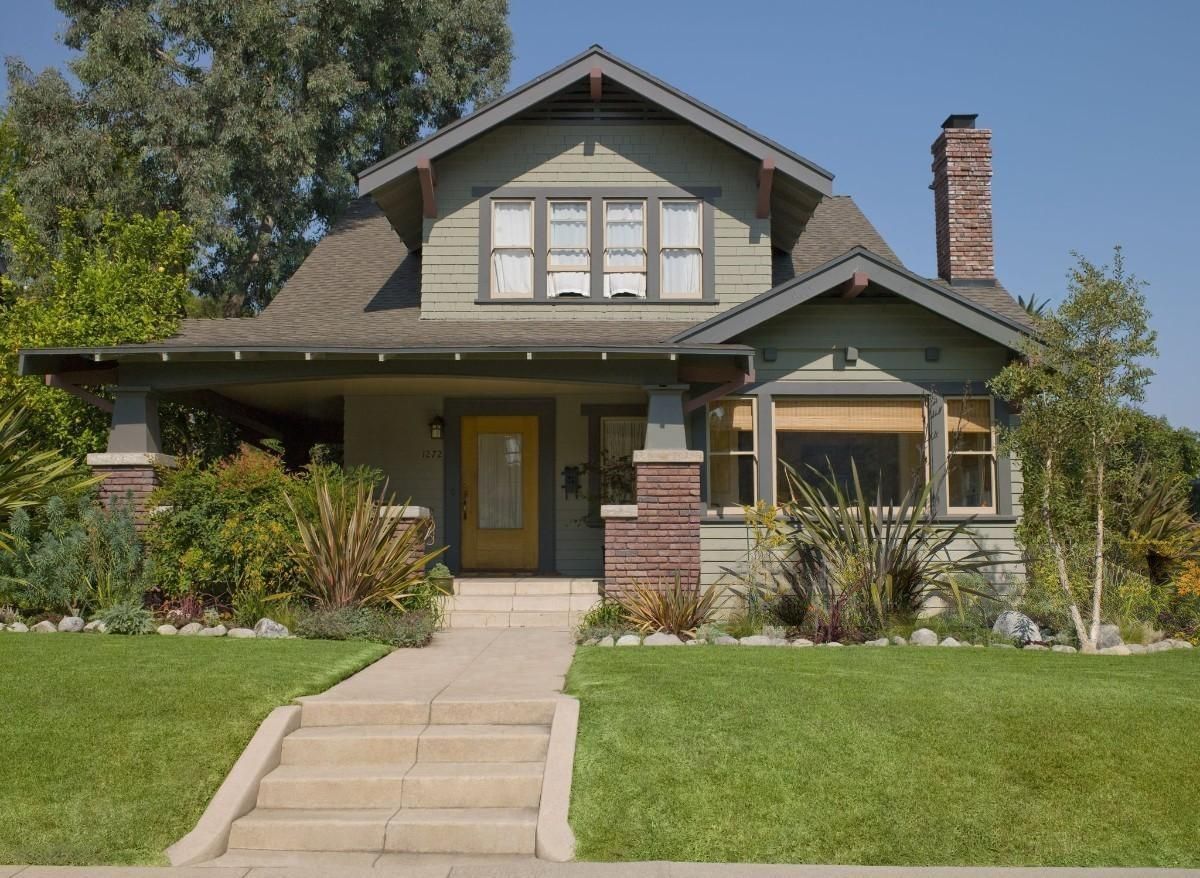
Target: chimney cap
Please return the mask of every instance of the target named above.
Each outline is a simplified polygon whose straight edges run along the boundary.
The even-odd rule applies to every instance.
[[[950,114],[940,126],[944,129],[973,129],[976,127],[975,122],[979,114]]]

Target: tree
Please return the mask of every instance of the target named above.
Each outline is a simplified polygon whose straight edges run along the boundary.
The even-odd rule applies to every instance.
[[[1020,424],[1006,433],[1005,442],[1020,458],[1026,470],[1026,505],[1032,506],[1082,648],[1093,652],[1098,644],[1108,545],[1113,539],[1107,520],[1120,492],[1120,474],[1128,469],[1127,441],[1135,421],[1133,404],[1141,401],[1152,371],[1144,362],[1156,354],[1155,333],[1148,328],[1148,313],[1141,282],[1125,272],[1121,249],[1115,249],[1112,267],[1098,266],[1076,254],[1077,263],[1068,275],[1068,295],[1058,308],[1037,320],[1037,338],[1028,343],[1021,358],[1008,365],[992,383],[994,392],[1020,407]],[[1085,626],[1079,596],[1090,596],[1090,621]],[[1082,559],[1073,552],[1073,546],[1090,546]]]
[[[106,213],[155,215],[169,209],[195,230],[200,247],[197,278],[201,292],[225,302],[230,313],[264,306],[354,194],[354,173],[496,95],[507,78],[512,51],[504,0],[219,0],[184,4],[169,0],[56,0],[67,21],[65,44],[81,53],[69,66],[81,85],[77,91],[57,69],[35,75],[19,61],[9,61],[10,121],[27,154],[12,184],[34,230],[47,247],[60,231],[59,209],[71,209],[76,234],[91,234]]]

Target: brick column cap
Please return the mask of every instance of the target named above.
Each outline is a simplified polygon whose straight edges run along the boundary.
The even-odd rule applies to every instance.
[[[397,517],[410,520],[415,519],[426,519],[431,517],[431,511],[428,507],[418,506],[381,505],[379,508],[381,517],[389,518],[393,517]]]
[[[91,453],[86,456],[87,465],[93,467],[142,467],[151,466],[169,468],[175,468],[179,465],[176,456],[155,452],[127,452],[115,453],[105,452],[103,453]]]
[[[637,517],[638,509],[637,504],[605,504],[600,507],[600,517],[605,520],[614,519],[633,519]]]
[[[675,449],[644,449],[633,451],[633,461],[635,465],[645,463],[662,463],[701,464],[704,459],[704,452],[699,450]]]

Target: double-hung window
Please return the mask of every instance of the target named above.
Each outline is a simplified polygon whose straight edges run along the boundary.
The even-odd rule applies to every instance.
[[[529,199],[495,200],[492,205],[491,256],[491,293],[494,298],[532,298],[534,293],[534,266],[533,201]]]
[[[583,200],[550,200],[548,204],[548,221],[547,296],[552,298],[563,297],[586,297],[590,295],[590,203]]]
[[[946,403],[947,454],[947,504],[949,512],[975,513],[995,510],[996,460],[991,397],[975,397],[971,398],[947,398]]]
[[[605,200],[604,205],[604,296],[610,298],[646,298],[647,284],[646,202],[641,200]]]
[[[687,200],[665,199],[660,202],[661,211],[660,234],[660,297],[666,299],[695,299],[702,295],[702,283],[701,204],[699,200]]]
[[[707,412],[708,420],[708,491],[709,505],[722,508],[753,504],[756,499],[757,467],[757,451],[755,441],[755,402],[753,398],[728,398],[709,404]]]

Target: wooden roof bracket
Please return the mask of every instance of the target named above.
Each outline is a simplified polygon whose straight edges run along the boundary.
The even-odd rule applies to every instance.
[[[770,217],[771,200],[773,180],[775,165],[774,159],[768,156],[762,160],[758,174],[758,193],[756,214],[757,218],[765,219]]]
[[[685,400],[683,408],[685,415],[705,406],[710,402],[716,401],[741,390],[755,381],[755,371],[752,358],[745,368],[733,379],[700,395]]]
[[[597,103],[601,100],[602,92],[602,71],[599,65],[591,68],[589,74],[590,96],[592,102]]]
[[[869,281],[867,272],[856,271],[849,280],[845,282],[842,286],[841,298],[847,300],[855,298],[866,289]]]
[[[43,380],[46,386],[60,389],[72,395],[103,412],[111,414],[113,410],[113,403],[109,400],[94,394],[79,386],[66,380],[58,374],[46,374]]]
[[[436,177],[429,159],[425,157],[417,158],[416,167],[419,178],[422,198],[423,216],[427,218],[437,218],[436,187]]]

